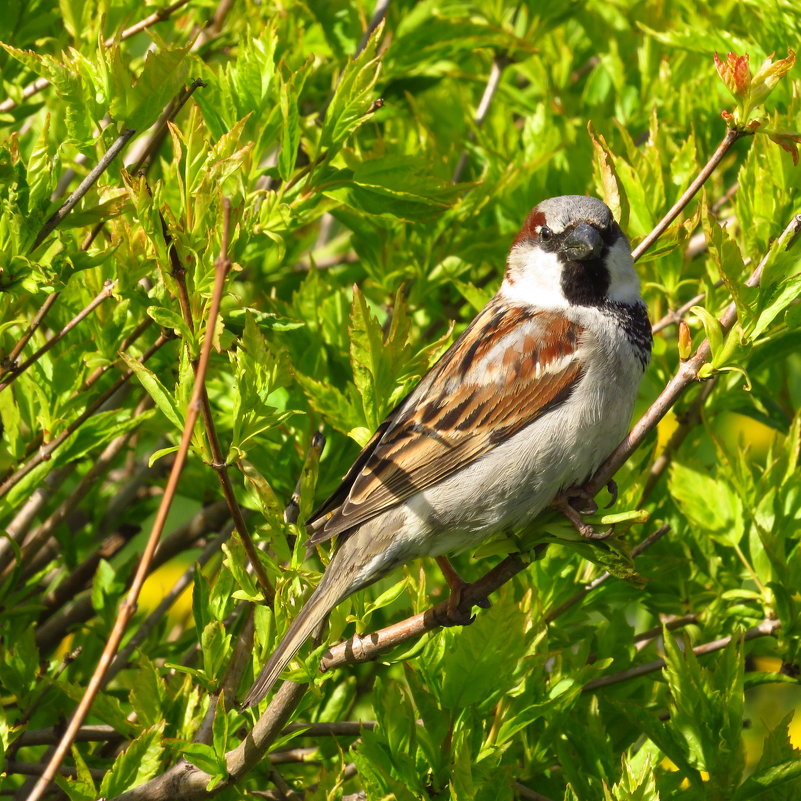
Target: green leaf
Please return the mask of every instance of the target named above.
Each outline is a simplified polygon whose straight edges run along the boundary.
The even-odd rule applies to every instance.
[[[172,394],[168,392],[156,375],[137,360],[125,353],[121,353],[120,356],[154,401],[157,407],[162,413],[179,431],[183,430],[184,423],[183,416]]]
[[[206,787],[207,791],[213,789],[219,782],[227,777],[227,766],[224,759],[221,760],[212,746],[202,743],[192,743],[185,746],[181,749],[182,756],[194,766],[210,775],[210,780]]]
[[[125,126],[142,132],[154,123],[168,102],[172,100],[184,82],[188,71],[187,57],[191,49],[192,43],[188,43],[183,47],[169,48],[162,41],[157,48],[147,51],[142,72],[137,78],[132,88],[126,87],[127,91],[118,91],[111,99],[111,112],[113,117],[121,121]]]
[[[278,167],[281,178],[286,182],[292,176],[297,158],[300,141],[300,123],[298,107],[299,97],[299,92],[295,85],[295,81],[291,79],[287,81],[280,81],[279,99],[283,123],[281,131],[281,147],[278,158]]]
[[[161,327],[175,332],[175,334],[183,338],[191,346],[196,347],[197,339],[190,330],[182,316],[173,309],[157,306],[149,306],[146,311],[148,315]]]
[[[116,759],[110,771],[104,775],[99,794],[104,797],[114,797],[153,778],[159,772],[163,750],[164,722],[144,730]]]
[[[669,481],[670,491],[682,514],[686,516],[692,525],[711,535],[718,541],[730,547],[739,544],[745,530],[743,504],[725,480],[715,478],[705,471],[674,461],[670,468]]]
[[[347,64],[338,82],[330,103],[327,108],[320,137],[319,150],[320,154],[327,152],[329,158],[338,150],[349,136],[370,118],[370,108],[374,98],[372,94],[380,71],[380,59],[378,49],[383,33],[383,23],[377,26],[361,53]]]
[[[684,740],[688,759],[695,768],[709,772],[709,784],[724,798],[738,785],[744,766],[742,731],[744,705],[742,639],[735,637],[728,646],[717,654],[708,658],[712,663],[709,668],[701,666],[690,648],[680,649],[670,633],[665,629],[666,675],[669,685],[674,707],[671,711],[670,726]]]

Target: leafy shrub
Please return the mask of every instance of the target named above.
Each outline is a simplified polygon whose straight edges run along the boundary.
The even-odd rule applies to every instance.
[[[801,110],[792,57],[763,61],[799,41],[801,24],[792,4],[671,2],[554,4],[419,2],[352,3],[174,3],[145,17],[140,2],[10,1],[0,21],[2,79],[0,167],[2,480],[0,560],[3,787],[18,798],[41,797],[47,760],[69,766],[54,780],[71,799],[227,797],[337,798],[363,790],[369,799],[793,799],[801,792],[801,766],[785,713],[756,738],[744,739],[751,687],[798,683],[801,485],[798,468],[801,386],[798,228],[801,197],[796,149]],[[529,208],[547,196],[593,193],[606,199],[637,246],[676,201],[679,215],[650,249],[638,248],[640,274],[656,333],[654,359],[641,389],[636,445],[623,453],[615,515],[599,513],[596,525],[617,521],[616,536],[599,544],[579,541],[555,512],[526,531],[454,560],[479,591],[499,587],[471,627],[428,628],[370,661],[318,672],[327,644],[396,624],[443,601],[443,579],[429,563],[416,563],[345,602],[332,614],[324,645],[306,647],[261,717],[236,705],[313,584],[328,554],[306,561],[302,519],[331,491],[380,422],[495,291],[510,242]],[[91,702],[56,754],[50,752],[83,696]],[[682,196],[699,175],[700,194]]]

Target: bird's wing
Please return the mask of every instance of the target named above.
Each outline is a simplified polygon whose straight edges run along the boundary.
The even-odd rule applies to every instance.
[[[560,314],[513,305],[496,296],[428,373],[411,395],[387,418],[355,462],[339,489],[307,522],[312,546],[361,524],[463,468],[568,399],[584,372],[578,349],[583,329]]]

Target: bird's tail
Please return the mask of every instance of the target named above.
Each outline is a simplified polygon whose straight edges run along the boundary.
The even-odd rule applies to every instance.
[[[342,579],[338,571],[330,571],[330,564],[317,587],[309,598],[260,672],[243,701],[243,707],[250,707],[261,701],[271,689],[280,675],[294,656],[334,607],[352,591]]]

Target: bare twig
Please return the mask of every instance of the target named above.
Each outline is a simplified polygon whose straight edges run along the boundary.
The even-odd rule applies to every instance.
[[[177,580],[155,609],[139,624],[136,631],[123,649],[118,653],[109,667],[104,681],[105,685],[125,666],[133,653],[144,641],[148,635],[163,618],[188,586],[193,583],[195,566],[203,567],[218,551],[230,534],[230,530],[226,530],[208,543],[202,552]]]
[[[530,801],[553,801],[549,798],[515,780],[512,783],[512,787],[520,798]]]
[[[373,13],[356,50],[354,57],[359,55],[364,49],[369,41],[370,37],[385,17],[389,7],[390,0],[377,0]]]
[[[190,0],[178,0],[170,5],[151,14],[139,22],[122,31],[119,36],[119,40],[125,40],[156,23],[166,20],[175,11],[187,4]],[[22,93],[22,98],[27,99],[48,87],[51,82],[44,78],[39,78],[23,88]],[[4,113],[12,110],[17,106],[17,102],[9,98],[0,103],[0,113]],[[104,42],[105,47],[109,47],[115,42],[115,37],[109,37]]]
[[[2,368],[4,373],[15,364],[22,350],[38,328],[46,315],[58,298],[61,293],[55,292],[48,296],[31,321],[28,327],[18,342],[16,343],[3,362]]]
[[[674,455],[691,431],[701,420],[701,413],[717,382],[714,375],[704,386],[682,416],[681,420],[661,452],[652,465],[642,491],[638,505],[642,505],[648,497],[664,472],[669,465]]]
[[[187,457],[196,421],[201,409],[205,377],[211,354],[215,328],[226,277],[223,262],[215,262],[216,272],[214,288],[207,321],[206,330],[180,445],[147,543],[126,599],[122,602],[112,630],[83,696],[41,778],[33,789],[29,801],[39,801],[49,786],[70,747],[74,737],[90,710],[95,697],[101,688],[107,670],[118,648],[128,623],[135,611],[139,594],[146,577],[176,492],[180,476]]]
[[[26,746],[52,745],[56,744],[61,734],[60,727],[55,726],[44,729],[23,731],[14,744],[21,747]],[[76,735],[74,742],[91,742],[98,741],[102,742],[123,740],[124,736],[118,732],[111,726],[99,724],[95,725],[82,726]]]
[[[749,134],[748,132],[727,128],[726,134],[716,150],[687,189],[648,235],[637,245],[632,254],[636,262],[664,232],[695,195],[736,141]]]
[[[37,776],[41,775],[43,771],[43,767],[41,763],[33,763],[11,760],[4,763],[3,768],[5,773]],[[73,778],[77,776],[78,772],[76,768],[67,766],[60,766],[58,771],[60,775]],[[107,771],[100,769],[89,769],[90,775],[97,780],[101,780]]]
[[[642,676],[665,667],[665,659],[659,659],[642,665],[638,665],[621,672],[597,678],[584,685],[583,691],[587,692]],[[780,628],[780,621],[775,619],[765,619],[761,623],[745,632],[743,637],[746,642],[760,637],[771,636]],[[731,635],[691,648],[696,655],[704,655],[725,648],[733,639]]]
[[[316,738],[326,736],[359,736],[363,730],[372,731],[377,725],[376,721],[369,720],[365,721],[343,721],[308,723],[298,722],[291,723],[284,729],[283,734],[302,732],[301,736]]]
[[[7,363],[6,369],[13,374],[0,383],[0,391],[4,390],[10,385],[24,372],[72,330],[99,306],[103,301],[112,296],[117,280],[106,281],[103,288],[90,303],[66,324],[60,331],[55,334],[27,360],[18,366],[11,362]]]
[[[604,572],[585,585],[577,592],[561,604],[549,610],[542,617],[547,624],[551,622],[581,601],[591,592],[611,577],[610,572]],[[670,525],[663,525],[631,550],[632,559],[637,557],[667,533],[670,529]]]
[[[178,528],[162,541],[157,549],[150,568],[151,573],[178,553],[210,533],[218,531],[227,519],[227,509],[224,501],[218,501],[202,509],[190,520]],[[47,653],[69,633],[73,627],[88,620],[95,614],[90,591],[86,591],[74,599],[37,628],[36,643],[40,651]],[[130,526],[124,530],[120,527],[118,534],[120,538],[128,536]]]
[[[217,474],[224,496],[241,541],[263,592],[268,603],[273,604],[274,588],[258,555],[258,551],[251,537],[235,494],[214,422],[211,406],[204,387],[201,395],[201,411],[212,457],[212,466]],[[176,245],[170,234],[165,220],[162,215],[162,228],[172,266],[172,274],[177,284],[180,308],[183,318],[190,330],[194,330],[194,321],[192,317],[191,306],[185,278],[185,269],[180,259]],[[230,202],[224,198],[223,231],[223,245],[220,258],[215,262],[215,267],[226,272],[230,269],[231,263],[228,255],[231,215]]]
[[[122,132],[93,169],[88,174],[62,205],[45,223],[36,238],[31,249],[33,252],[61,222],[98,179],[135,133],[135,129],[127,129]]]
[[[706,293],[702,292],[695,296],[676,310],[671,310],[663,317],[652,325],[652,333],[655,334],[672,325],[678,324],[692,307],[702,302],[706,297]],[[722,285],[722,280],[716,283],[716,287]]]
[[[169,122],[173,121],[189,99],[197,89],[207,85],[202,80],[196,79],[187,87],[182,87],[176,96],[166,105],[158,119],[150,128],[148,135],[137,140],[132,147],[131,162],[125,166],[130,173],[148,172],[154,156],[166,136]],[[102,227],[102,222],[97,225]]]
[[[664,629],[672,631],[698,622],[699,615],[695,614],[690,614],[679,617],[675,617],[668,619],[662,624],[637,634],[633,637],[633,641],[638,651],[643,649],[654,639],[661,636]]]

